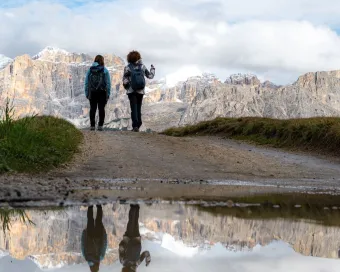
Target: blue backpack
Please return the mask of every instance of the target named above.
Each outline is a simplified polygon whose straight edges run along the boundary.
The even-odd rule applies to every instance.
[[[131,75],[131,80],[130,84],[131,88],[135,91],[143,90],[145,88],[146,84],[145,78],[144,76],[144,72],[142,68],[142,65],[138,65],[136,66],[132,64],[130,64],[129,67],[130,67]]]

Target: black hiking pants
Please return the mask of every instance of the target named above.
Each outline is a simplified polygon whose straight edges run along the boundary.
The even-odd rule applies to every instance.
[[[85,259],[88,261],[92,261],[98,263],[100,262],[100,250],[104,245],[104,238],[106,231],[102,222],[103,217],[103,213],[102,206],[97,206],[97,212],[96,219],[93,218],[93,208],[92,206],[88,208],[87,215],[87,227],[85,230],[85,239],[86,241],[84,245]]]
[[[130,101],[131,114],[132,126],[134,128],[140,128],[142,125],[142,116],[141,111],[143,98],[144,94],[134,93],[127,94],[129,95],[128,96]]]
[[[131,205],[130,208],[129,214],[129,218],[126,231],[124,235],[130,238],[134,238],[139,237],[141,236],[139,230],[139,221],[138,223],[139,217],[139,212],[140,208],[139,205]]]
[[[90,107],[90,119],[91,127],[94,127],[95,125],[95,118],[97,109],[98,107],[99,113],[99,119],[98,126],[103,126],[105,118],[105,108],[107,101],[107,96],[106,92],[93,92],[92,94],[91,92]]]
[[[97,213],[96,218],[94,221],[93,214],[93,207],[89,207],[87,213],[87,231],[88,235],[93,237],[95,236],[99,236],[101,237],[105,230],[102,222],[103,214],[102,206],[97,206]]]

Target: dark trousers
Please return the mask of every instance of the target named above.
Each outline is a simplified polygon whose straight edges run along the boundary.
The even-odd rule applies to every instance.
[[[93,214],[93,208],[92,206],[88,208],[87,215],[87,227],[84,232],[85,237],[84,244],[84,256],[87,261],[91,261],[95,263],[100,263],[101,253],[103,247],[105,242],[105,236],[106,232],[104,226],[102,222],[103,215],[103,211],[101,206],[97,206],[97,215],[94,221]]]
[[[124,235],[130,238],[134,238],[139,237],[141,236],[139,230],[139,221],[138,223],[139,217],[139,209],[140,209],[139,205],[131,205],[130,208],[129,214],[129,218],[126,231]]]
[[[90,119],[91,127],[94,127],[95,125],[95,118],[97,109],[98,107],[99,113],[99,121],[98,126],[103,126],[105,118],[105,108],[107,101],[107,97],[106,92],[93,92],[92,94],[91,92],[90,107]]]
[[[143,94],[135,93],[128,94],[128,95],[130,102],[131,113],[132,125],[133,128],[140,128],[142,125],[142,116],[141,112],[143,97],[144,96]]]
[[[87,235],[91,237],[102,237],[105,230],[102,221],[103,215],[103,211],[101,206],[97,206],[97,213],[96,218],[94,221],[93,214],[93,207],[89,207],[87,213]]]

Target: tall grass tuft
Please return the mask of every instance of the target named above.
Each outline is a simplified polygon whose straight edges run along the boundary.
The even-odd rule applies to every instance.
[[[0,211],[0,223],[2,224],[2,228],[3,232],[10,231],[11,225],[12,225],[12,221],[17,219],[21,221],[23,223],[31,225],[35,225],[36,224],[32,221],[24,210],[18,209],[1,208]]]
[[[0,173],[11,171],[26,172],[35,172],[49,170],[72,159],[74,153],[78,151],[79,145],[83,138],[82,133],[73,125],[65,120],[49,116],[32,116],[16,120],[13,105],[8,99],[2,112],[0,122]]]

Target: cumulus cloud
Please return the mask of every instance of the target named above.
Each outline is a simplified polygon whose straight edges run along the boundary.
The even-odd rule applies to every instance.
[[[192,75],[200,71],[211,71],[223,80],[232,72],[251,72],[266,80],[270,80],[280,84],[293,82],[300,74],[311,71],[340,69],[340,37],[334,29],[340,28],[340,18],[336,11],[340,10],[340,2],[335,0],[326,0],[322,2],[314,0],[254,0],[180,0],[166,1],[160,0],[126,1],[122,0],[110,1],[101,0],[71,1],[60,0],[28,1],[19,0],[11,6],[0,5],[0,53],[13,57],[24,53],[35,54],[47,45],[57,46],[70,51],[94,53],[114,53],[123,57],[131,49],[141,50],[145,62],[156,66],[158,76],[162,77],[168,74],[178,77],[179,71],[189,71]]]

